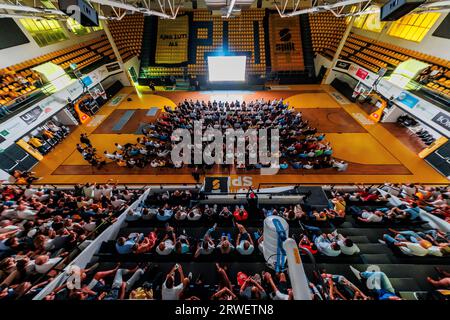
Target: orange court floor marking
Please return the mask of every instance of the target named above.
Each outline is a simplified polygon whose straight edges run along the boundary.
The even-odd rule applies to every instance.
[[[137,93],[130,87],[123,88],[118,94],[126,94],[131,101],[124,100],[117,106],[105,104],[96,115],[95,120],[79,126],[61,143],[45,157],[33,170],[43,178],[40,182],[45,184],[98,182],[102,183],[112,178],[121,183],[138,184],[195,183],[189,169],[120,168],[112,162],[99,170],[91,167],[81,156],[76,149],[80,133],[87,133],[101,156],[104,150],[113,151],[115,142],[124,143],[135,143],[139,135],[131,133],[130,127],[127,132],[101,133],[93,133],[107,123],[107,119],[117,110],[129,110],[148,109],[155,107],[161,109],[165,106],[173,107],[185,99],[200,100],[208,100],[214,97],[226,96],[231,99],[238,96],[247,101],[262,99],[269,100],[283,98],[292,107],[304,112],[306,120],[310,114],[312,124],[317,126],[319,132],[326,132],[326,138],[334,148],[334,157],[349,162],[349,169],[345,172],[338,172],[333,169],[307,170],[297,170],[293,169],[281,170],[275,175],[260,175],[258,171],[244,172],[216,167],[207,173],[212,175],[235,176],[246,176],[255,185],[324,184],[346,184],[359,183],[374,184],[388,182],[406,182],[430,184],[448,184],[448,180],[437,172],[414,152],[406,146],[395,136],[380,124],[370,122],[364,110],[354,103],[340,104],[329,93],[335,91],[332,87],[325,85],[298,85],[284,87],[278,91],[220,91],[196,92],[166,91],[155,94]],[[108,130],[99,130],[96,132],[108,132]],[[134,119],[135,125],[140,124]]]

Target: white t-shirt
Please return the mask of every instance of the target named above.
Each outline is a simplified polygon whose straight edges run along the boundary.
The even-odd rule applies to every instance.
[[[31,197],[36,193],[37,193],[38,190],[31,188],[27,189],[24,192],[25,199],[26,197],[27,199]]]
[[[9,226],[1,227],[0,228],[0,234],[9,232],[20,229],[20,227],[15,225],[7,225]]]
[[[440,247],[436,246],[432,246],[427,249],[428,250],[428,254],[431,255],[441,257],[443,256],[443,253],[441,252]]]
[[[173,241],[169,239],[164,241],[165,245],[165,246],[164,250],[160,250],[159,245],[156,249],[156,252],[161,255],[168,255],[173,251],[174,247]]]
[[[399,247],[402,252],[407,255],[414,256],[425,256],[429,253],[428,249],[423,248],[420,244],[416,243],[409,242],[405,242],[403,243],[407,246],[401,246]]]
[[[199,210],[198,209],[194,209],[192,213],[193,213],[193,216],[189,215],[187,216],[188,220],[195,221],[200,219],[202,215],[201,214]]]
[[[344,241],[341,240],[337,241],[337,242],[340,247],[342,253],[346,255],[353,255],[359,253],[360,251],[359,247],[355,244],[354,243],[352,247],[349,247],[345,246]]]
[[[361,216],[361,217],[365,219],[369,222],[381,222],[383,217],[370,212],[363,212]]]
[[[26,209],[24,210],[17,211],[17,217],[21,219],[28,220],[33,220],[35,217],[37,213],[36,212],[31,210]]]
[[[103,190],[102,192],[104,196],[106,196],[111,197],[112,195],[112,189],[113,191],[112,186],[111,188],[108,184]]]
[[[331,242],[321,241],[319,240],[324,238],[321,236],[320,236],[316,238],[315,242],[316,246],[318,249],[318,251],[327,256],[332,256],[332,257],[340,255],[341,251],[342,250],[334,250],[331,246]]]
[[[204,246],[200,246],[199,249],[199,254],[203,255],[207,255],[212,253],[214,250],[215,246],[212,244],[208,243],[208,248],[206,249],[202,247]]]
[[[181,283],[178,285],[169,289],[166,287],[166,282],[164,282],[162,286],[162,300],[179,300],[179,297],[184,288],[182,283]]]
[[[98,201],[99,200],[100,200],[103,194],[103,189],[99,188],[101,189],[96,189],[98,188],[94,189],[94,193],[93,198]]]
[[[52,258],[50,259],[45,263],[41,265],[39,265],[35,264],[35,270],[37,273],[44,274],[48,272],[52,267],[62,260],[62,258],[60,257],[55,257],[57,258]]]
[[[115,200],[111,202],[111,203],[114,208],[118,208],[122,206],[122,204],[126,203],[125,202],[124,200],[118,199],[119,200]]]
[[[250,244],[247,250],[244,249],[244,245],[245,241],[241,241],[237,247],[236,248],[237,251],[242,255],[248,255],[252,254],[254,250],[254,246]]]
[[[278,290],[274,293],[276,294],[271,295],[273,300],[289,300],[289,295],[282,293]]]

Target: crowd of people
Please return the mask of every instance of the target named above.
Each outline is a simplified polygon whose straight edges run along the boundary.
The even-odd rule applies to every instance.
[[[249,129],[279,129],[279,153],[271,156],[279,159],[279,169],[309,169],[335,168],[339,171],[345,171],[348,167],[347,162],[332,159],[333,149],[325,139],[325,134],[320,133],[303,118],[301,112],[296,111],[281,99],[270,101],[262,100],[247,102],[198,101],[186,100],[173,109],[165,107],[163,112],[156,122],[149,124],[142,129],[143,136],[132,142],[122,145],[116,142],[114,150],[104,151],[103,155],[98,156],[90,143],[83,142],[87,148],[76,146],[88,162],[95,157],[94,165],[105,162],[113,162],[122,167],[145,167],[149,165],[154,168],[162,167],[179,168],[192,165],[177,161],[173,162],[170,156],[174,144],[178,142],[173,134],[176,129],[187,129],[193,135],[195,121],[203,120],[203,132],[209,128],[220,130],[224,135],[227,129],[241,129],[245,131]],[[225,153],[226,143],[223,144],[225,157],[223,163],[233,162],[236,169],[247,170],[263,168],[272,164],[259,162],[254,165],[248,161],[242,162],[242,155],[247,159],[258,156],[250,153],[249,148],[245,148],[245,156],[236,148],[233,159],[233,155]],[[202,149],[213,140],[212,136],[202,137]],[[200,165],[201,169],[210,169],[213,165]],[[195,145],[191,144],[189,149],[193,152]]]
[[[83,159],[89,163],[91,165],[98,168],[99,170],[103,165],[107,164],[106,163],[105,159],[102,158],[102,156],[98,155],[96,148],[94,148],[90,140],[87,135],[88,134],[83,133],[81,134],[80,135],[80,142],[76,146],[77,151],[82,155]]]
[[[106,184],[93,184],[77,185],[73,188],[61,189],[46,187],[35,188],[29,185],[22,187],[9,185],[1,186],[0,193],[0,299],[15,299],[19,297],[32,297],[46,284],[62,270],[66,264],[76,256],[85,244],[85,240],[94,238],[110,224],[114,222],[119,213],[129,204],[136,200],[139,191],[120,189],[111,181]]]
[[[136,265],[130,268],[122,267],[119,262],[114,268],[101,271],[95,271],[97,265],[81,270],[76,271],[82,280],[82,286],[78,289],[70,289],[66,284],[59,287],[46,296],[46,300],[60,300],[64,299],[81,300],[122,300],[126,299],[139,300],[235,300],[293,300],[294,295],[287,274],[283,272],[263,271],[250,274],[240,271],[231,278],[228,266],[215,263],[215,272],[219,283],[211,287],[204,285],[203,274],[190,272],[186,275],[182,265],[177,263],[165,274],[157,264],[148,263]],[[314,271],[309,284],[310,296],[311,300],[402,300],[386,274],[382,270],[361,271],[349,265],[350,270],[354,273],[357,282],[353,283],[342,274],[330,274],[326,270]],[[437,289],[428,293],[436,299],[446,299],[450,278],[448,271],[437,268],[439,275],[438,279],[427,278],[428,282]]]
[[[154,227],[147,233],[134,232],[122,234],[115,241],[113,254],[117,256],[151,254],[162,256],[177,258],[183,255],[191,261],[209,261],[215,264],[216,285],[206,284],[202,270],[191,269],[186,275],[181,264],[176,263],[169,272],[156,263],[119,264],[107,270],[97,270],[99,263],[82,270],[70,270],[71,275],[78,272],[82,282],[81,288],[71,288],[64,284],[45,296],[49,300],[75,299],[80,300],[155,299],[170,300],[263,300],[267,299],[282,300],[294,299],[289,279],[283,270],[265,270],[246,272],[227,265],[221,257],[230,256],[232,262],[264,253],[264,234],[251,222],[257,213],[259,220],[275,214],[297,225],[289,234],[296,242],[301,253],[318,257],[357,256],[362,252],[357,243],[334,227],[346,219],[346,213],[354,215],[356,223],[361,222],[362,215],[354,214],[355,208],[369,204],[387,208],[379,211],[389,219],[389,215],[395,215],[395,219],[403,219],[412,222],[420,218],[407,210],[418,208],[433,212],[432,204],[444,210],[444,204],[440,200],[445,199],[447,188],[386,184],[378,188],[356,187],[349,192],[331,187],[329,207],[322,210],[316,210],[305,204],[255,207],[241,205],[231,206],[212,204],[195,204],[202,196],[198,191],[178,190],[151,193],[141,205],[127,211],[125,223],[143,222]],[[76,186],[71,190],[9,186],[2,186],[0,224],[0,298],[32,297],[59,273],[75,256],[84,240],[92,237],[103,229],[98,226],[114,222],[115,217],[137,198],[139,192],[119,188],[111,181],[104,185],[90,184]],[[383,270],[359,271],[349,265],[359,282],[351,282],[343,274],[330,274],[326,270],[314,271],[309,283],[311,298],[317,300],[397,300],[401,299]],[[435,229],[419,228],[409,224],[409,228],[390,227],[378,241],[405,255],[443,257],[449,255],[449,234]],[[448,271],[438,269],[439,278],[428,276],[427,280],[435,289],[433,295],[444,295],[449,283]],[[366,286],[373,277],[377,278],[378,287]],[[392,203],[400,199],[402,204]],[[201,233],[199,226],[205,227]]]

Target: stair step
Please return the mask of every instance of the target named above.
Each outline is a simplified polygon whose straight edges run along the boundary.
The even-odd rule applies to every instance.
[[[420,288],[414,278],[389,278],[390,281],[392,285],[396,291],[416,291],[420,290]]]
[[[361,257],[365,264],[391,264],[392,262],[388,254],[361,254]]]
[[[368,240],[367,236],[348,236],[347,238],[351,240],[355,243],[357,244],[366,243],[370,243],[369,238]]]
[[[352,223],[347,221],[343,223],[338,227],[343,228],[350,228],[354,227]]]
[[[373,243],[360,243],[362,244],[358,244],[358,246],[360,249],[362,254],[391,254],[392,252],[386,245]]]
[[[399,291],[399,293],[400,297],[406,300],[422,300],[421,297],[423,297],[425,298],[427,294],[427,291]]]

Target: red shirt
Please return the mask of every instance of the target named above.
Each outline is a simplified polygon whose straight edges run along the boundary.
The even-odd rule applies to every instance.
[[[244,221],[248,219],[248,212],[245,210],[241,211],[240,209],[236,209],[233,214],[234,217],[236,221]]]

